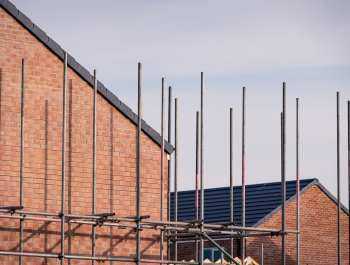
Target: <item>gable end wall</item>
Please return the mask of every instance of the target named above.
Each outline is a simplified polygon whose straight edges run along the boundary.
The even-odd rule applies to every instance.
[[[316,185],[314,185],[301,195],[300,200],[300,223],[301,230],[300,241],[300,264],[312,264],[316,265],[321,264],[337,264],[337,206],[331,198],[326,194]],[[261,262],[261,244],[264,244],[264,264],[277,265],[281,265],[281,250],[282,242],[281,237],[256,237],[256,238],[246,238],[246,257],[250,256],[260,264]],[[341,217],[342,265],[349,265],[349,217],[347,213],[342,210]],[[286,237],[286,265],[296,265],[296,234],[288,234]],[[195,258],[195,247],[194,243],[178,243],[178,260],[189,260]],[[286,230],[296,230],[296,199],[286,206]],[[262,228],[277,228],[281,229],[281,211],[279,211],[257,227]],[[228,252],[230,249],[229,240],[217,240],[216,242]],[[238,256],[237,253],[237,241],[234,239],[234,257]],[[209,242],[205,241],[204,247],[214,248],[215,246]],[[174,245],[171,245],[172,255]]]
[[[0,206],[8,206],[19,205],[20,169],[20,122],[21,100],[21,61],[23,57],[26,61],[25,144],[24,167],[24,209],[28,211],[36,211],[58,213],[61,209],[62,105],[63,62],[5,11],[0,7],[0,181]],[[118,216],[136,216],[136,143],[137,127],[98,93],[97,104],[97,213],[114,212]],[[66,212],[77,214],[89,214],[92,210],[92,142],[93,88],[71,69],[68,69],[67,110]],[[142,215],[151,215],[151,219],[160,219],[160,158],[161,154],[159,146],[142,132]],[[37,252],[60,253],[60,223],[29,221],[24,221],[24,252]],[[128,229],[97,227],[97,240],[96,255],[127,257],[135,257],[136,245],[133,232]],[[66,253],[79,255],[91,255],[91,226],[68,224],[66,228]],[[0,219],[0,251],[19,251],[19,221],[12,219]],[[142,235],[142,258],[159,258],[159,231],[143,230]],[[24,264],[59,263],[60,260],[24,257]],[[18,263],[18,257],[0,256],[2,264]],[[165,192],[167,189],[167,158],[165,154]],[[79,261],[79,264],[90,264],[90,261]],[[165,203],[164,220],[167,207]]]

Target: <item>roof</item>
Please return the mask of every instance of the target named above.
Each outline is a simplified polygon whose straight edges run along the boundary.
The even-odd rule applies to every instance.
[[[0,0],[0,6],[19,22],[21,24],[58,57],[62,60],[64,59],[64,50],[42,30],[20,11],[10,1],[6,0]],[[99,81],[98,82],[97,91],[112,105],[117,109],[127,118],[136,125],[138,125],[138,116],[127,106],[121,101],[109,90]],[[67,54],[67,60],[68,66],[72,69],[84,80],[93,88],[93,76],[69,54]],[[141,128],[143,132],[147,135],[156,143],[160,146],[161,144],[161,138],[160,134],[150,127],[143,119],[141,123]],[[164,147],[166,152],[170,154],[174,151],[174,147],[166,141],[165,142]]]
[[[281,182],[274,182],[251,185],[246,185],[246,226],[251,227],[257,227],[277,212],[281,210]],[[224,187],[220,188],[204,189],[204,219],[206,223],[230,222],[230,187]],[[195,194],[194,190],[178,192],[178,220],[190,220],[195,219],[195,209],[194,204]],[[242,197],[241,199],[242,189],[240,185],[233,187],[233,221],[237,222],[237,225],[241,225],[241,211]],[[302,194],[316,184],[330,198],[337,204],[337,199],[316,179],[310,179],[300,180],[300,194]],[[286,181],[286,206],[296,198],[296,181]],[[174,220],[174,192],[171,195],[171,220]],[[342,204],[342,209],[349,215],[348,209]]]

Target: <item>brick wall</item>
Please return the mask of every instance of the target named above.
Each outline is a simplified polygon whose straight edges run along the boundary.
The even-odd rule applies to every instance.
[[[337,264],[337,206],[318,186],[314,186],[301,196],[300,215],[300,225],[301,229],[300,242],[300,265]],[[261,244],[264,244],[264,264],[275,265],[281,264],[281,248],[282,242],[281,237],[256,237],[256,238],[246,238],[246,256],[250,256],[260,264],[261,260]],[[349,265],[349,217],[343,210],[341,214],[342,246],[342,265]],[[290,234],[286,236],[286,257],[287,265],[296,265],[296,235]],[[286,230],[296,230],[296,200],[286,207]],[[179,260],[183,259],[188,260],[194,258],[194,243],[178,243]],[[261,228],[281,228],[281,210],[259,226]],[[230,249],[228,240],[224,241],[216,241],[220,246],[224,246],[226,250]],[[205,242],[205,247],[213,247],[209,242]],[[236,241],[234,247],[237,248]]]
[[[61,209],[62,101],[63,63],[7,13],[0,8],[0,168],[0,206],[19,205],[20,149],[21,71],[21,59],[26,58],[26,88],[24,178],[24,209],[28,211],[36,211],[58,213]],[[136,145],[137,127],[98,94],[97,103],[97,212],[115,212],[117,216],[136,216]],[[67,142],[66,179],[66,213],[89,214],[92,210],[92,141],[93,89],[69,68],[68,73],[67,104]],[[161,152],[159,146],[142,133],[142,201],[141,208],[142,214],[150,214],[152,219],[160,219],[160,160]],[[60,253],[60,223],[50,222],[24,221],[24,252]],[[96,255],[102,255],[124,257],[134,257],[136,249],[135,236],[130,229],[123,230],[117,228],[97,227]],[[67,253],[91,255],[91,225],[66,225],[66,236],[65,241]],[[19,220],[1,218],[0,223],[0,251],[19,251]],[[142,258],[159,258],[159,231],[142,230]],[[24,264],[57,264],[59,260],[50,259],[23,257]],[[0,256],[1,264],[13,264],[18,262],[18,257]],[[68,260],[68,264],[90,264],[90,261],[78,261]],[[167,168],[165,162],[165,178]],[[165,204],[165,218],[167,208]]]
[[[324,262],[337,264],[337,206],[318,186],[314,186],[301,196],[300,215],[300,226],[301,230],[300,241],[300,260],[301,264],[323,264]],[[247,241],[247,254],[253,256],[258,250],[260,254],[259,246],[263,243],[265,251],[264,260],[270,264],[280,264],[281,250],[281,238],[259,238],[249,238]],[[341,214],[342,246],[342,264],[349,264],[349,217],[343,210]],[[296,250],[296,235],[287,235],[286,240],[287,264],[295,264]],[[286,217],[286,230],[296,229],[296,201],[293,202],[287,206]],[[279,212],[263,223],[260,227],[274,227],[281,228],[281,212]],[[260,262],[259,254],[256,261]]]

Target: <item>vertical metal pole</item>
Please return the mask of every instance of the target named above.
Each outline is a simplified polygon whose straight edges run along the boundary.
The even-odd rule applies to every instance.
[[[232,224],[233,220],[233,110],[234,109],[230,108],[230,221]],[[234,238],[230,238],[230,255],[233,256],[233,242]]]
[[[349,194],[348,192],[349,200],[349,207],[350,205],[350,101],[348,101],[348,182]],[[349,261],[350,259],[350,215],[349,217]]]
[[[300,228],[300,187],[299,168],[299,98],[297,98],[296,101],[296,180],[297,204],[296,208],[297,214],[297,229],[299,232]],[[300,235],[299,233],[295,236],[297,236],[297,265],[299,265],[300,261]]]
[[[65,174],[66,166],[65,168],[66,162],[66,100],[67,78],[67,54],[65,51],[64,58],[64,68],[63,89],[63,119],[62,152],[62,182],[61,203],[61,255],[60,253],[61,265],[65,264],[64,263],[64,243],[65,221]]]
[[[196,115],[196,172],[195,191],[195,219],[198,220],[198,193],[199,175],[199,129],[200,131],[199,124],[199,113],[197,110]],[[195,261],[198,262],[198,240],[195,240]]]
[[[140,263],[140,244],[141,240],[140,233],[140,223],[141,209],[140,205],[141,203],[140,198],[141,200],[141,120],[142,116],[141,95],[141,79],[142,67],[141,63],[138,63],[138,111],[137,142],[137,223],[137,228],[136,235],[137,239],[136,254],[137,255],[136,260],[136,264],[139,265]]]
[[[338,221],[338,265],[341,265],[341,202],[340,177],[340,107],[339,96],[339,92],[337,92],[337,182],[338,210],[337,223]]]
[[[242,119],[242,226],[245,227],[245,137],[246,129],[245,131],[246,119],[246,89],[247,88],[243,87],[243,98]],[[242,246],[241,251],[241,256],[242,264],[244,265],[245,263],[245,237],[241,237]],[[242,234],[245,234],[245,231],[243,229]]]
[[[200,229],[201,235],[200,243],[199,264],[203,265],[204,257],[204,246],[203,233],[204,227],[203,229],[204,215],[204,72],[201,72],[201,126],[200,153],[200,175],[201,181],[200,188],[201,186],[200,197],[200,217],[202,221]]]
[[[281,186],[282,184],[282,229],[283,233],[286,230],[285,221],[286,220],[285,215],[285,204],[286,192],[285,194],[286,186],[286,135],[286,84],[287,83],[283,82],[283,152],[282,161],[283,159],[282,165],[283,163],[282,181]],[[286,246],[285,235],[282,235],[282,265],[286,265],[286,255],[285,248]]]
[[[263,265],[264,261],[263,263],[264,257],[264,253],[263,244],[261,244],[261,265]]]
[[[168,181],[167,200],[168,198],[167,204],[168,208],[167,209],[167,221],[170,221],[171,205],[171,157],[169,154],[168,167]],[[171,119],[172,121],[171,114],[171,110],[172,92],[172,88],[170,85],[169,89],[169,93],[168,110],[168,141],[170,145],[171,143]],[[170,236],[170,232],[168,229],[167,249],[167,257],[169,261],[170,259],[170,239],[169,234]]]
[[[22,81],[21,88],[22,92],[21,109],[21,152],[20,157],[21,155],[20,176],[20,206],[23,207],[23,187],[24,175],[23,177],[24,171],[24,123],[25,103],[25,59],[22,59]],[[20,252],[23,252],[23,219],[21,219],[20,222]],[[22,256],[20,256],[19,259],[19,264],[21,265],[22,263]]]
[[[165,108],[164,106],[165,102],[165,81],[163,77],[162,80],[162,91],[161,116],[161,221],[164,221],[164,120],[165,112],[164,114]],[[160,241],[160,259],[163,260],[163,256],[164,236],[164,230],[161,230]]]
[[[281,202],[282,200],[282,193],[283,195],[282,190],[283,186],[282,184],[283,168],[283,112],[281,112],[280,115],[280,121],[281,137]]]
[[[177,221],[178,215],[177,217],[178,211],[178,100],[179,99],[175,98],[175,170],[174,189],[174,209],[175,207],[174,215],[174,220]],[[177,241],[175,241],[174,246],[174,256],[176,262],[177,260],[177,250],[178,252],[177,245]]]
[[[97,167],[96,160],[96,136],[97,132],[96,127],[97,123],[96,119],[97,119],[96,115],[97,111],[97,70],[94,70],[94,82],[93,103],[93,188],[92,192],[93,192],[92,210],[92,214],[96,214],[96,165]],[[96,236],[96,226],[92,225],[92,256],[95,257]],[[92,264],[94,265],[96,260],[92,260]]]

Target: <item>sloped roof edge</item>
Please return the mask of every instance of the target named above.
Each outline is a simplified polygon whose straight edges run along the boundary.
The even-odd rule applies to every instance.
[[[43,31],[36,25],[27,17],[13,5],[10,1],[6,0],[0,0],[0,6],[19,22],[21,24],[57,56],[63,60],[65,51]],[[98,85],[97,89],[100,94],[112,105],[117,109],[126,117],[136,125],[138,125],[138,115],[136,114],[127,106],[121,101],[98,80]],[[71,55],[67,54],[68,62],[68,66],[72,69],[93,88],[94,77],[82,66],[77,62],[75,60]],[[142,119],[141,125],[142,131],[152,139],[156,144],[161,145],[161,138],[160,134],[151,127]],[[164,147],[165,151],[170,154],[174,151],[174,147],[165,140]]]
[[[337,199],[321,184],[317,178],[316,178],[305,187],[300,191],[300,195],[301,195],[307,191],[312,187],[315,185],[319,187],[335,204],[338,204]],[[282,209],[282,205],[279,206],[268,214],[263,218],[253,225],[251,226],[253,227],[257,227],[259,226],[266,221],[275,214]],[[296,199],[296,194],[286,201],[286,206],[288,205]],[[349,215],[349,210],[342,204],[341,203],[341,208],[345,213]]]

